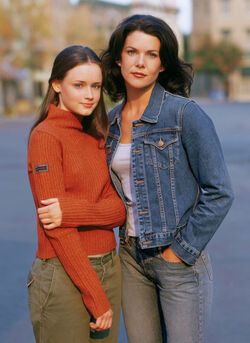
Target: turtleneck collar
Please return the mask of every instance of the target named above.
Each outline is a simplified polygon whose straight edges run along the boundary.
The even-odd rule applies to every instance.
[[[50,104],[48,115],[47,119],[52,121],[58,126],[65,128],[74,128],[80,130],[84,129],[83,128],[82,124],[79,120],[73,113],[69,111],[63,110],[53,104]]]

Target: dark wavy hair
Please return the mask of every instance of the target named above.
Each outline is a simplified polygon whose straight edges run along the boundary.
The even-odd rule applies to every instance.
[[[62,50],[56,57],[54,61],[50,77],[48,83],[48,88],[40,108],[39,112],[39,116],[37,120],[31,129],[31,131],[48,116],[48,113],[50,104],[54,104],[57,106],[59,103],[59,98],[58,93],[55,92],[52,86],[52,82],[56,80],[63,80],[66,75],[68,71],[79,65],[91,62],[97,64],[101,69],[103,74],[101,62],[99,58],[92,49],[79,45],[72,45]],[[102,91],[99,103],[90,116],[82,117],[83,131],[97,138],[101,138],[105,139],[107,135],[108,125],[108,121]]]
[[[119,24],[111,35],[107,49],[103,51],[100,57],[104,68],[104,89],[110,97],[112,101],[117,101],[126,98],[126,92],[125,83],[121,74],[120,67],[116,64],[121,58],[121,53],[126,39],[128,35],[135,31],[140,31],[158,38],[161,44],[160,49],[160,57],[162,65],[165,69],[164,71],[160,72],[157,81],[168,91],[172,93],[188,97],[190,93],[191,86],[193,79],[193,70],[192,65],[181,60],[178,55],[179,48],[176,36],[168,24],[162,20],[151,15],[140,15],[136,14],[126,18]]]

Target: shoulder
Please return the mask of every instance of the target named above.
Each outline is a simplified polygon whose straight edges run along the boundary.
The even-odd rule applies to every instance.
[[[186,120],[194,121],[199,120],[203,121],[203,120],[207,121],[212,122],[212,121],[209,116],[205,111],[194,99],[190,98],[188,98],[165,91],[165,97],[164,106],[166,106],[170,109],[174,109],[178,114],[180,117],[181,121]]]
[[[33,130],[31,136],[33,136],[33,135],[37,137],[37,136],[46,137],[52,137],[55,139],[56,139],[60,140],[61,134],[61,130],[50,123],[50,121],[49,121],[45,119],[45,120],[37,125]]]
[[[180,110],[184,110],[187,105],[193,102],[195,102],[190,98],[189,98],[179,95],[168,92],[170,91],[165,90],[164,93],[164,105],[170,107],[168,106],[176,107],[174,108]]]
[[[182,112],[182,120],[184,124],[189,125],[201,127],[204,126],[213,126],[213,122],[209,116],[201,106],[193,100],[191,100],[185,107]]]
[[[41,160],[52,160],[58,162],[62,160],[63,154],[63,147],[62,140],[60,140],[52,134],[46,130],[44,130],[43,126],[38,125],[38,126],[34,128],[29,138],[28,147],[27,154],[28,152],[28,158],[29,162]]]
[[[42,145],[46,143],[51,144],[60,144],[60,137],[50,125],[47,125],[46,120],[38,125],[32,130],[29,140],[29,146],[32,145]]]

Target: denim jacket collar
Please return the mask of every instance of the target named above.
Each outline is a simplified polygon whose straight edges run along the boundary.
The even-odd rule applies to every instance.
[[[140,120],[151,123],[156,123],[158,122],[158,118],[161,111],[161,109],[163,102],[165,93],[165,89],[158,83],[156,83],[152,92],[149,103],[146,108]],[[120,116],[122,109],[124,105],[125,101],[123,101],[123,102],[116,106],[114,110],[110,112],[110,124],[112,125]]]

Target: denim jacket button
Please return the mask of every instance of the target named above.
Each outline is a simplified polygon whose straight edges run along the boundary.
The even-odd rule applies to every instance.
[[[165,144],[162,138],[160,138],[159,142],[156,144],[160,147],[161,147]]]

